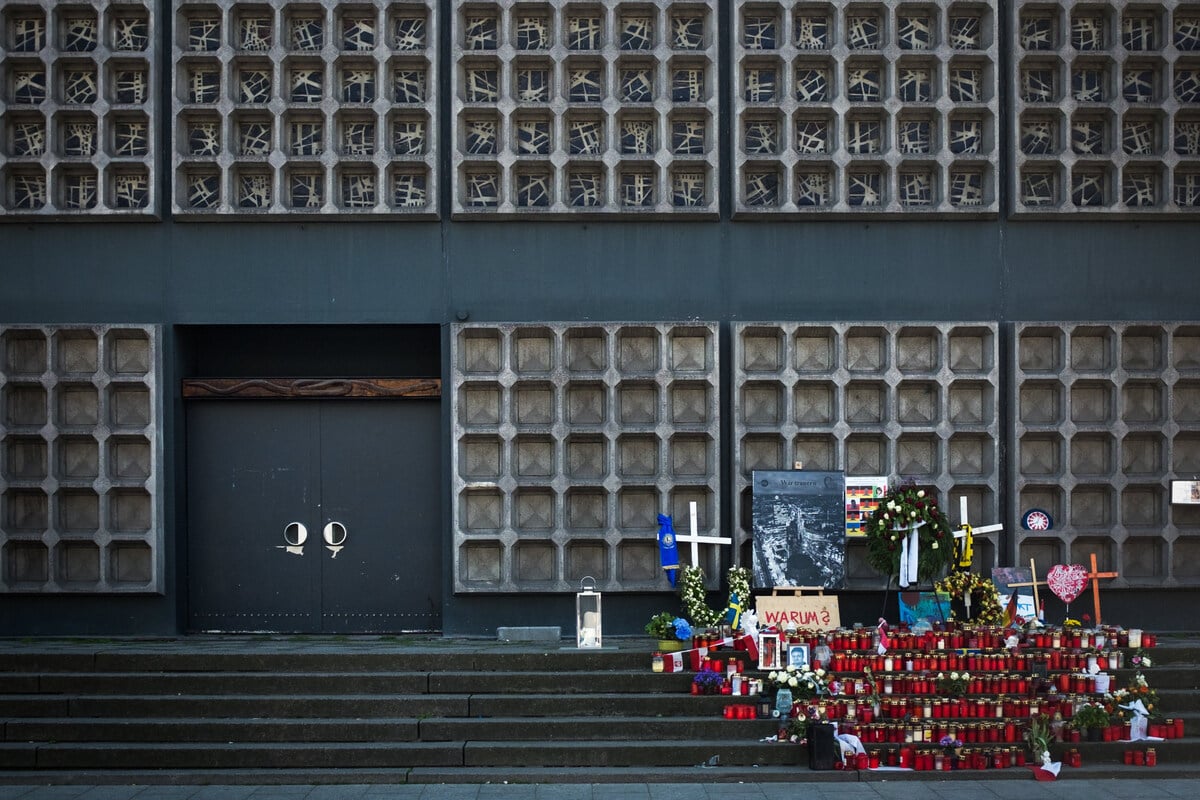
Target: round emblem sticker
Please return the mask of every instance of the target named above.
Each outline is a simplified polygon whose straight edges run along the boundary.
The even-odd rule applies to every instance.
[[[1046,511],[1037,508],[1026,511],[1022,518],[1022,527],[1027,530],[1036,531],[1044,531],[1052,528],[1052,519]]]

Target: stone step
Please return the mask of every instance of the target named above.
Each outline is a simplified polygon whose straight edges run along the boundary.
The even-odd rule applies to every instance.
[[[110,718],[191,717],[232,718],[299,718],[320,717],[373,719],[378,718],[450,716],[468,716],[469,697],[465,695],[348,695],[268,696],[200,695],[170,696],[116,695],[82,696],[57,695],[49,696],[8,695],[0,697],[0,716],[17,718],[46,717]]]
[[[670,716],[706,714],[720,718],[724,706],[730,703],[731,697],[717,695],[696,697],[678,692],[572,695],[560,694],[402,695],[306,695],[297,697],[244,695],[76,695],[0,695],[0,716],[16,718],[176,718],[181,717],[242,718],[336,718],[453,717]],[[753,698],[738,698],[738,702],[753,702]]]
[[[376,644],[313,645],[290,651],[271,651],[247,652],[198,649],[186,652],[119,650],[96,652],[92,671],[130,672],[134,671],[175,672],[257,671],[281,674],[297,672],[433,672],[453,670],[475,673],[506,671],[544,671],[548,672],[630,670],[649,669],[649,651],[619,650],[535,649],[514,645],[512,650],[500,649],[491,641],[490,646],[477,652],[456,650],[444,652],[410,651],[396,645]],[[19,671],[49,671],[45,667]]]
[[[127,786],[199,785],[326,786],[384,784],[492,784],[696,784],[702,796],[704,785],[730,785],[730,793],[739,794],[745,789],[732,785],[752,783],[820,783],[840,792],[839,784],[929,781],[961,783],[966,796],[993,794],[978,787],[979,782],[1031,781],[1029,768],[935,773],[907,771],[810,771],[802,759],[800,766],[737,765],[665,767],[534,767],[477,768],[451,767],[310,769],[302,767],[270,769],[193,769],[184,773],[168,770],[73,770],[69,772],[40,770],[0,773],[0,784]],[[1082,769],[1063,768],[1060,780],[1064,793],[1069,794],[1073,779],[1124,780],[1192,780],[1200,778],[1200,764],[1161,763],[1155,768],[1085,763]],[[907,795],[921,790],[916,786],[889,792]],[[156,794],[148,788],[143,794],[150,798]]]
[[[11,742],[222,742],[407,742],[420,740],[417,718],[403,718],[367,720],[350,718],[256,719],[218,719],[182,717],[174,719],[79,719],[26,719],[10,720],[3,726],[5,739]]]
[[[481,741],[382,743],[311,742],[299,743],[238,743],[227,747],[206,743],[53,743],[32,745],[0,744],[0,765],[12,770],[134,770],[152,764],[159,769],[349,769],[431,767],[499,768],[593,767],[640,767],[648,770],[706,765],[769,767],[806,764],[806,750],[799,746],[724,739],[667,739],[650,742],[578,740],[543,742]],[[1191,771],[1200,763],[1200,742],[1191,739],[1148,744],[1086,743],[1070,746],[1079,750],[1085,766],[1121,766],[1125,749],[1156,748],[1161,766],[1184,765]],[[1064,746],[1056,745],[1051,753],[1060,759]],[[974,774],[1001,773],[1007,770],[983,770]]]
[[[90,650],[69,642],[57,649],[51,644],[32,643],[17,651],[5,652],[0,661],[0,672],[43,674],[50,672],[210,672],[243,671],[282,673],[303,672],[439,672],[447,669],[474,673],[498,671],[560,671],[648,670],[650,655],[657,647],[651,638],[620,637],[620,649],[576,650],[565,639],[560,646],[533,647],[523,643],[501,646],[493,640],[480,640],[478,651],[463,650],[461,641],[439,653],[437,639],[415,648],[404,642],[374,639],[334,642],[322,637],[309,641],[301,639],[254,640],[252,652],[226,643],[222,638],[181,650],[179,640],[164,641],[161,645],[119,643],[90,645]],[[1200,666],[1200,641],[1191,635],[1177,640],[1163,635],[1157,647],[1144,651],[1154,659],[1154,670],[1169,666]]]
[[[290,742],[397,742],[414,741],[435,742],[481,740],[534,741],[564,739],[608,740],[738,738],[755,741],[775,733],[777,726],[774,720],[727,720],[721,717],[680,715],[667,718],[622,717],[618,718],[573,717],[552,719],[523,717],[489,719],[407,718],[363,720],[330,718],[225,720],[201,718],[154,719],[18,719],[8,721],[0,731],[8,742]]]
[[[581,740],[546,742],[481,741],[380,743],[311,742],[297,743],[240,743],[220,747],[209,743],[149,743],[145,742],[93,743],[0,744],[0,762],[6,769],[103,770],[142,769],[151,764],[160,769],[270,769],[303,767],[313,769],[485,766],[640,766],[647,768],[694,765],[715,760],[725,764],[798,764],[801,748],[736,740],[671,740],[646,742]]]
[[[233,695],[238,694],[270,695],[393,694],[550,693],[612,693],[644,691],[651,687],[659,691],[687,692],[693,679],[691,673],[653,674],[648,671],[606,671],[545,672],[438,672],[434,673],[382,672],[289,673],[279,674],[257,672],[105,672],[29,674],[13,672],[0,681],[0,694],[146,695],[171,694]]]

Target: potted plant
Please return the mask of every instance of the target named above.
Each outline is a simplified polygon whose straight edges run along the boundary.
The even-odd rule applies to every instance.
[[[1111,722],[1110,714],[1103,705],[1092,702],[1087,702],[1080,706],[1073,714],[1071,722],[1072,726],[1084,733],[1089,741],[1100,741],[1103,736],[1103,729],[1109,726]]]
[[[653,616],[645,627],[645,632],[658,640],[659,650],[663,652],[676,652],[682,650],[684,642],[690,641],[692,634],[690,626],[686,620],[664,611]]]
[[[703,695],[720,694],[725,682],[725,676],[707,669],[696,673],[693,680],[694,693]]]
[[[1030,719],[1030,725],[1025,735],[1026,741],[1032,754],[1034,764],[1042,764],[1047,763],[1049,750],[1052,737],[1051,719],[1048,715],[1038,714]]]

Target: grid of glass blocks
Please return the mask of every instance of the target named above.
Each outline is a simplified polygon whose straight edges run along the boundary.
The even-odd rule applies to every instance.
[[[717,215],[719,196],[717,184],[718,94],[716,83],[718,41],[716,0],[621,2],[617,0],[484,3],[456,0],[452,34],[454,213],[459,216],[620,213],[625,214]]]
[[[750,564],[752,536],[752,471],[785,469],[842,470],[849,477],[881,476],[933,488],[954,524],[958,524],[960,497],[967,497],[969,522],[978,526],[1001,521],[998,393],[999,389],[998,339],[996,323],[738,323],[734,330],[734,492],[737,520],[734,537],[741,563]],[[846,588],[878,587],[880,578],[866,563],[865,540],[851,536],[847,541]],[[995,565],[1000,554],[995,541],[979,537],[975,543],[976,564]]]
[[[677,533],[688,532],[691,502],[697,505],[697,533],[718,536],[721,517],[720,501],[718,329],[716,323],[676,323],[501,325],[464,324],[452,326],[452,516],[455,592],[578,591],[581,578],[592,576],[603,591],[670,590],[657,548],[658,514],[672,515]],[[722,546],[699,546],[700,557],[710,588],[719,586]]]
[[[162,593],[163,587],[160,418],[161,412],[157,383],[160,345],[159,330],[155,326],[37,327],[0,327],[0,593]]]
[[[173,50],[173,210],[183,215],[436,215],[437,18],[434,0],[373,0],[343,3],[325,2],[226,3],[196,2],[176,3]]]
[[[1014,215],[1050,215],[1068,212],[1143,214],[1200,212],[1200,3],[1048,2],[1025,0],[1011,5],[1014,44],[1012,107],[1010,119],[1013,154],[1009,178]]]
[[[1200,585],[1200,506],[1170,504],[1170,480],[1200,477],[1200,323],[1139,323],[1017,324],[1010,403],[1015,413],[1015,439],[1009,484],[1018,498],[1019,514],[1035,508],[1049,513],[1053,527],[1044,531],[1023,531],[1015,564],[1035,559],[1041,571],[1060,563],[1087,563],[1094,552],[1099,567],[1120,572],[1113,586]]]
[[[157,4],[142,0],[114,3],[91,0],[63,3],[46,0],[13,0],[0,6],[0,216],[26,217],[94,215],[155,216],[158,206],[152,145],[156,136],[154,105],[157,82]]]
[[[734,5],[732,92],[734,100],[733,155],[736,215],[836,213],[863,214],[997,214],[999,209],[995,183],[998,166],[998,101],[996,2],[809,0],[766,2],[739,0]]]

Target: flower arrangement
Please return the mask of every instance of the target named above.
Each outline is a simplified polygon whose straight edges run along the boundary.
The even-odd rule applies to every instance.
[[[1127,688],[1117,690],[1106,695],[1114,707],[1118,709],[1117,713],[1124,719],[1131,719],[1134,713],[1127,709],[1119,709],[1120,706],[1128,705],[1140,700],[1150,716],[1159,716],[1159,697],[1157,691],[1150,686],[1144,675],[1139,669],[1131,679]]]
[[[668,612],[661,612],[650,619],[645,628],[646,633],[660,640],[674,640],[689,641],[692,636],[692,631],[687,621]]]
[[[798,744],[805,744],[807,740],[809,727],[811,723],[809,719],[804,714],[800,714],[790,719],[787,726],[786,741]]]
[[[1071,720],[1071,725],[1079,730],[1103,728],[1111,724],[1111,716],[1105,705],[1092,701],[1088,701],[1075,710]]]
[[[966,694],[970,681],[970,676],[968,672],[962,672],[952,671],[947,675],[941,672],[938,673],[936,679],[940,692],[951,697],[960,697]]]
[[[790,665],[786,668],[768,673],[768,679],[776,688],[789,689],[795,701],[814,699],[827,693],[826,671],[822,668],[814,670],[808,665],[800,666]]]
[[[961,600],[969,594],[972,608],[971,618],[977,623],[983,625],[1002,625],[1004,620],[1004,611],[999,602],[999,596],[994,583],[976,573],[964,572],[953,572],[935,583],[935,591],[950,595],[952,599]],[[952,618],[956,617],[956,612],[952,610],[951,614]]]
[[[725,677],[719,673],[709,670],[704,670],[699,672],[694,676],[693,683],[698,694],[719,694],[725,682]]]
[[[1147,656],[1139,649],[1131,656],[1129,660],[1132,667],[1140,671],[1143,668],[1148,668],[1152,666],[1152,662],[1151,658]]]
[[[945,754],[950,755],[957,753],[959,749],[963,746],[963,741],[947,734],[940,738],[939,743]]]
[[[702,568],[684,565],[681,570],[680,585],[681,596],[685,611],[693,626],[698,627],[714,627],[720,624],[727,614],[728,606],[715,610],[707,606],[707,589]],[[743,567],[732,567],[727,574],[730,596],[736,595],[740,602],[745,603],[750,597],[750,571]]]
[[[918,579],[923,582],[930,582],[942,574],[953,558],[953,535],[947,519],[938,508],[935,500],[923,490],[911,485],[904,485],[892,489],[884,496],[864,527],[867,538],[867,563],[880,574],[891,576],[899,573],[902,544],[901,538],[913,526],[918,526],[920,554],[918,568]]]

